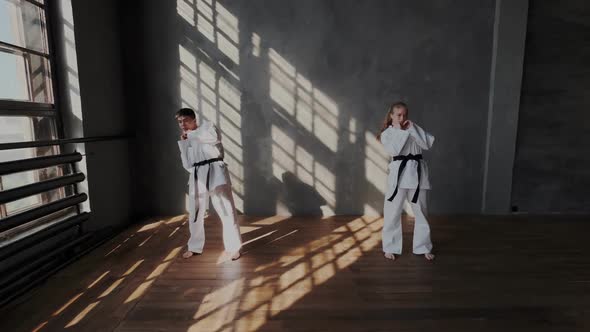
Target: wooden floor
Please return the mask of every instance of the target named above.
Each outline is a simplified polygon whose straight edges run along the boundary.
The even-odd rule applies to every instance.
[[[135,226],[55,275],[42,286],[31,292],[16,304],[0,309],[0,331],[240,331],[501,331],[590,331],[590,259],[586,250],[590,228],[590,220],[583,218],[512,217],[508,218],[459,217],[431,218],[437,260],[432,263],[411,254],[411,220],[405,222],[404,255],[394,262],[384,260],[381,251],[381,219],[372,217],[298,218],[273,217],[267,218],[243,217],[241,221],[245,252],[239,261],[230,261],[222,252],[220,223],[214,219],[207,221],[207,242],[204,255],[185,260],[180,257],[188,235],[187,225],[181,217],[154,220]]]

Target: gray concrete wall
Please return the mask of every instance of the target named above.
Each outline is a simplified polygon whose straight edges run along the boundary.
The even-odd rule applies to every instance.
[[[583,0],[569,0],[556,2],[532,0],[530,4],[525,54],[525,60],[512,197],[512,203],[519,211],[537,213],[562,212],[590,212],[590,172],[588,166],[590,162],[590,131],[588,127],[590,120],[590,99],[587,91],[590,84],[590,14],[588,2]]]
[[[121,58],[121,46],[118,34],[120,30],[118,1],[107,1],[95,2],[62,0],[56,2],[52,11],[55,18],[56,41],[57,51],[60,106],[66,138],[79,137],[114,136],[129,133],[128,115],[125,109]],[[80,144],[68,147],[87,155],[80,164],[81,170],[87,174],[87,180],[79,187],[80,191],[88,193],[90,198],[84,209],[92,211],[90,221],[85,224],[87,229],[96,230],[112,227],[117,228],[132,222],[131,187],[132,189],[128,139]]]
[[[494,46],[492,52],[492,59],[487,127],[487,137],[485,151],[482,206],[482,212],[488,214],[505,214],[509,212],[510,208],[518,119],[520,101],[525,38],[527,25],[528,7],[528,0],[497,0],[494,27]]]
[[[126,2],[125,11],[140,18],[128,20],[125,29],[126,60],[142,57],[138,68],[126,66],[127,76],[135,77],[130,93],[139,136],[136,163],[143,165],[137,174],[145,214],[178,213],[184,209],[186,174],[181,168],[176,145],[177,130],[172,116],[181,105],[199,109],[199,115],[217,123],[222,130],[239,208],[247,214],[293,213],[298,214],[344,214],[381,213],[387,160],[374,138],[390,102],[401,99],[410,104],[410,118],[434,134],[437,140],[433,150],[427,153],[433,186],[429,208],[435,213],[477,213],[481,211],[495,1],[438,1],[434,2],[360,1],[184,1],[162,1]]]
[[[138,136],[136,140],[99,143],[78,148],[89,149],[88,166],[90,192],[100,219],[117,220],[114,224],[123,223],[124,216],[180,213],[185,209],[186,172],[181,169],[176,145],[177,131],[172,114],[182,105],[195,108],[200,118],[214,121],[222,131],[239,210],[248,214],[371,214],[381,212],[387,159],[374,139],[388,103],[401,98],[410,104],[410,117],[438,137],[434,149],[427,153],[433,185],[429,207],[433,213],[506,213],[510,204],[530,212],[588,211],[585,192],[589,179],[582,152],[587,144],[584,88],[587,84],[587,12],[582,1],[568,1],[558,5],[533,1],[528,25],[525,74],[521,101],[518,96],[527,1],[439,1],[427,4],[392,1],[300,1],[296,2],[188,0],[170,1],[147,1],[103,2],[99,5],[73,2],[79,68],[66,68],[74,82],[65,87],[74,98],[67,101],[72,112],[82,112],[84,122],[76,123],[78,116],[66,115],[66,129],[74,136],[115,135],[131,131]],[[552,116],[557,106],[565,117]],[[108,188],[113,182],[120,186],[116,191]],[[559,135],[547,134],[557,128]]]
[[[135,182],[133,200],[137,215],[143,217],[158,215],[183,213],[185,209],[184,189],[188,179],[180,164],[178,150],[176,143],[177,129],[173,114],[180,106],[178,81],[179,71],[178,40],[182,34],[176,15],[176,3],[172,1],[154,1],[126,1],[121,4],[123,29],[121,35],[123,43],[123,57],[127,92],[126,97],[127,110],[131,116],[136,139],[131,142],[132,157],[137,169],[132,175]]]

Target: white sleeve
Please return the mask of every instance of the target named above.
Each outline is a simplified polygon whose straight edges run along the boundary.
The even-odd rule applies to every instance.
[[[388,153],[393,156],[399,155],[401,151],[406,143],[409,136],[409,134],[407,131],[391,127],[390,127],[381,133],[381,142]]]
[[[187,139],[197,141],[197,143],[206,144],[210,144],[214,145],[220,143],[221,139],[220,134],[216,127],[209,122],[203,124],[203,126],[194,131],[187,133]]]
[[[190,145],[188,140],[179,140],[178,143],[179,148],[181,155],[182,164],[185,169],[189,172],[191,172],[192,168],[192,166],[188,159],[188,150],[190,146]]]
[[[412,125],[406,130],[412,137],[418,146],[424,150],[427,150],[431,148],[435,140],[434,136],[430,134],[425,131],[420,127],[413,122]]]

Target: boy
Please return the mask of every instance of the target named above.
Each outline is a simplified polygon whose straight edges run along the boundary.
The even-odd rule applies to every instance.
[[[205,121],[199,125],[196,119],[195,112],[189,108],[183,108],[176,112],[175,117],[182,132],[178,145],[180,150],[183,167],[190,173],[189,182],[189,222],[190,237],[188,243],[188,250],[183,254],[183,258],[189,258],[194,255],[202,253],[205,241],[204,218],[209,196],[215,209],[221,220],[223,229],[223,239],[225,250],[231,253],[231,259],[235,260],[240,257],[241,237],[237,222],[229,175],[226,165],[223,161],[223,147],[221,143],[221,135],[217,129],[212,123]]]

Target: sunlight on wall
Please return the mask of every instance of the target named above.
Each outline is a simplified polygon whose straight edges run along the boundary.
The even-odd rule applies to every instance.
[[[334,190],[336,184],[334,174],[320,163],[314,160],[313,156],[301,146],[297,145],[293,139],[282,131],[278,126],[271,125],[272,151],[272,156],[273,160],[272,167],[273,174],[277,180],[283,181],[283,174],[289,172],[295,175],[301,182],[314,188],[326,201],[328,206],[323,208],[322,211],[324,216],[333,215],[333,211],[336,201]]]
[[[188,25],[195,27],[197,31],[220,50],[225,56],[236,64],[239,64],[239,50],[237,46],[239,41],[238,19],[217,1],[197,0],[177,0],[177,13]]]
[[[243,161],[243,150],[241,134],[241,93],[237,85],[239,78],[236,74],[236,67],[230,70],[227,62],[227,58],[235,65],[239,64],[239,39],[238,20],[217,1],[193,0],[177,0],[177,12],[180,17],[219,50],[221,54],[211,54],[208,46],[196,47],[197,43],[183,43],[179,44],[180,74],[180,93],[183,107],[191,107],[198,113],[200,120],[204,119],[213,122],[221,131],[224,150],[224,160],[228,165],[236,207],[239,211],[243,211],[244,178]]]
[[[61,49],[61,54],[63,54],[63,61],[62,65],[66,67],[62,69],[63,83],[66,88],[63,98],[63,103],[66,104],[71,113],[74,119],[70,123],[69,132],[74,137],[84,137],[82,106],[81,101],[81,95],[78,70],[78,62],[76,48],[76,41],[74,29],[74,21],[71,0],[61,0],[57,2],[58,16],[57,23],[63,31],[63,43],[60,43]],[[87,194],[89,198],[84,202],[80,204],[82,211],[90,211],[90,202],[92,198],[91,194],[88,189],[88,180],[92,175],[87,172],[87,159],[83,158],[77,165],[79,171],[87,175],[88,178],[78,184],[78,190]],[[83,143],[79,143],[74,146],[76,150],[82,154],[86,153],[86,145]]]
[[[387,183],[387,167],[390,158],[389,156],[379,141],[377,141],[374,134],[367,131],[365,134],[365,179],[384,195]]]
[[[314,135],[320,142],[333,152],[337,152],[338,137],[337,133],[338,115],[339,115],[338,108],[334,101],[312,85],[310,81],[302,75],[284,58],[271,48],[268,52],[270,77],[269,86],[271,99],[279,106],[278,111],[291,118],[296,119],[298,123],[310,133]]]
[[[254,55],[256,57],[260,57],[261,53],[261,38],[258,34],[254,33],[253,32],[251,37],[252,49],[252,55]]]
[[[269,94],[271,99],[276,104],[275,111],[282,117],[286,118],[290,126],[286,128],[273,124],[271,128],[273,162],[272,167],[273,174],[279,181],[283,181],[283,173],[289,172],[297,176],[300,181],[312,187],[326,200],[327,204],[320,207],[324,216],[333,215],[336,202],[335,188],[336,182],[334,174],[314,158],[312,154],[302,145],[296,143],[299,139],[303,141],[304,137],[296,139],[292,137],[293,133],[299,133],[301,128],[311,134],[325,147],[332,153],[337,153],[338,137],[338,107],[332,100],[319,90],[305,77],[297,72],[296,68],[271,47],[268,52],[270,79],[269,84]],[[281,207],[277,207],[277,213],[281,213]]]

